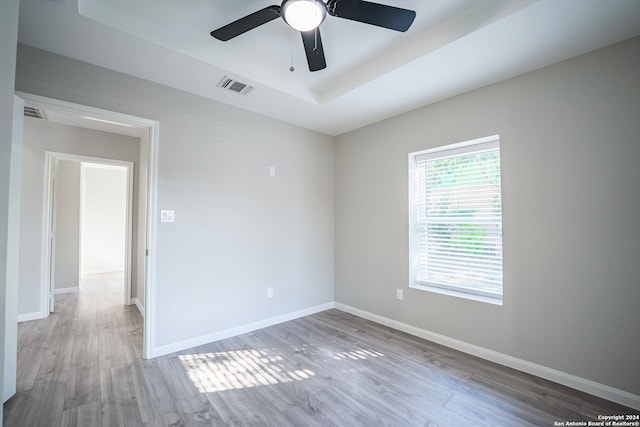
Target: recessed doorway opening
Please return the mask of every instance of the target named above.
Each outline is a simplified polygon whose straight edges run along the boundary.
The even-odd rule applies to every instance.
[[[111,149],[88,150],[79,148],[81,144],[66,153],[45,151],[44,189],[43,200],[44,208],[42,222],[41,266],[38,275],[41,279],[40,313],[29,313],[27,320],[47,317],[50,312],[53,293],[52,284],[56,285],[56,278],[52,276],[52,256],[55,257],[55,249],[51,243],[53,230],[55,169],[61,160],[97,165],[104,171],[121,167],[128,168],[127,177],[128,190],[127,201],[127,236],[125,240],[125,252],[124,271],[118,273],[129,287],[122,286],[124,296],[120,297],[118,304],[135,304],[143,316],[143,331],[142,354],[145,358],[154,357],[155,342],[153,334],[155,318],[154,314],[155,295],[154,291],[156,214],[157,174],[157,150],[159,138],[159,122],[130,115],[25,93],[16,94],[25,101],[25,105],[43,109],[47,114],[47,120],[62,125],[95,130],[133,137],[139,141],[138,155],[135,161],[128,161],[91,157],[94,152],[111,152]],[[77,274],[81,278],[84,269],[88,273],[93,269],[88,264],[91,254],[80,255],[80,229],[78,235],[78,258],[86,258],[78,261]],[[96,254],[106,260],[114,254],[104,245]],[[109,267],[102,267],[105,271],[111,268],[115,271],[121,269],[113,264]],[[83,283],[79,280],[77,286],[79,290]],[[110,278],[109,285],[113,286],[114,282]],[[94,273],[100,268],[94,266]]]
[[[132,215],[131,210],[131,192],[130,167],[100,163],[80,162],[80,189],[79,254],[80,288],[100,277],[116,282],[121,282],[122,286],[115,286],[115,294],[122,294],[124,304],[131,304],[131,233],[130,229]]]

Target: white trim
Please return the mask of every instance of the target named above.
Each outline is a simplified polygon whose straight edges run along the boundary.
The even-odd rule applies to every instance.
[[[209,343],[243,334],[306,316],[314,314],[334,308],[334,303],[332,302],[315,306],[289,313],[254,322],[236,327],[197,337],[167,345],[156,347],[153,357],[157,357]]]
[[[437,159],[445,157],[452,157],[474,152],[499,148],[500,144],[500,135],[493,135],[470,140],[446,145],[411,153],[410,156],[417,162]],[[440,153],[445,152],[447,153],[440,154]]]
[[[21,97],[31,105],[36,105],[80,116],[109,121],[129,126],[146,128],[146,135],[141,138],[141,145],[146,143],[148,152],[147,183],[147,200],[148,206],[146,219],[147,235],[146,249],[150,252],[146,262],[138,265],[146,266],[147,272],[145,279],[145,315],[143,345],[143,357],[150,358],[155,345],[155,299],[156,229],[158,156],[160,122],[158,121],[83,105],[17,91],[16,94]],[[47,170],[45,175],[49,175]]]
[[[37,320],[45,318],[46,317],[43,317],[41,312],[34,312],[30,313],[18,314],[17,318],[17,322],[19,323],[28,321]]]
[[[155,121],[148,128],[146,140],[148,153],[147,208],[147,218],[146,225],[147,229],[146,238],[146,260],[143,264],[146,268],[144,287],[144,316],[143,349],[143,357],[150,360],[157,351],[155,345],[155,289],[156,255],[157,211],[157,187],[158,165],[159,135],[159,122]]]
[[[436,333],[391,319],[340,303],[336,303],[334,308],[398,330],[463,352],[487,360],[573,388],[635,409],[640,409],[640,396],[583,378],[501,353]]]
[[[503,304],[503,299],[499,298],[476,294],[447,288],[443,286],[432,286],[415,283],[410,283],[409,288],[417,289],[423,291],[431,292],[454,297],[460,298],[502,306]]]
[[[83,249],[82,245],[83,241],[84,216],[85,208],[85,184],[84,169],[81,162],[80,164],[80,175],[78,185],[79,198],[78,227],[78,270],[79,286],[82,286],[83,274],[82,267],[84,262],[83,253]]]
[[[143,305],[137,297],[133,297],[135,298],[132,298],[132,303],[135,304],[135,305],[142,316],[144,319],[144,307]]]
[[[102,269],[98,270],[92,270],[84,271],[81,277],[92,275],[102,274],[117,273],[123,273],[123,269],[114,269],[116,270],[110,269]]]
[[[72,293],[78,293],[80,290],[79,286],[75,286],[77,287],[73,287],[55,288],[53,292],[54,294],[55,295],[59,294]]]
[[[45,318],[49,316],[51,307],[50,308],[51,276],[50,266],[52,255],[52,246],[50,241],[52,208],[54,203],[53,194],[53,176],[55,172],[53,161],[49,152],[45,152],[44,190],[43,195],[43,203],[45,208],[43,212],[42,225],[43,234],[42,239],[41,276],[42,281],[41,296],[40,318]]]

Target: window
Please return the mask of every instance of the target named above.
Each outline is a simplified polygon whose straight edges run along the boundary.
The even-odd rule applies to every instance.
[[[500,148],[498,135],[409,154],[410,274],[410,287],[434,291],[462,297],[501,304],[503,283]]]

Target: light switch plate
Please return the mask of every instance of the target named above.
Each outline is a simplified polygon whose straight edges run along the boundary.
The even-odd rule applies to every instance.
[[[160,221],[164,223],[173,223],[175,220],[175,215],[174,210],[161,210],[161,214]]]

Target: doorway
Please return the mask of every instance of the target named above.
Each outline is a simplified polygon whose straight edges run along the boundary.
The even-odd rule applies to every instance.
[[[132,205],[132,164],[120,166],[112,164],[80,162],[80,216],[79,220],[80,242],[79,260],[80,276],[80,287],[99,277],[107,277],[112,281],[121,282],[121,286],[116,286],[116,294],[120,294],[124,304],[131,304],[131,279]]]
[[[135,204],[137,211],[127,220],[138,225],[132,232],[139,243],[134,247],[128,246],[134,267],[129,269],[128,275],[134,273],[137,284],[137,299],[131,300],[131,291],[125,292],[129,299],[126,303],[136,304],[144,318],[143,335],[143,358],[154,358],[155,347],[154,332],[154,311],[155,295],[154,291],[156,214],[157,172],[157,149],[159,138],[159,122],[134,116],[30,94],[18,92],[18,96],[25,100],[26,105],[38,107],[51,113],[49,119],[58,123],[132,136],[131,132],[139,132],[139,162],[136,166],[138,179],[134,189],[129,192],[138,194]],[[40,276],[42,279],[40,297],[41,316],[36,318],[45,317],[49,314],[51,290],[51,258],[52,254],[51,235],[53,192],[53,173],[55,162],[48,158],[45,162],[44,211]],[[80,160],[96,164],[96,158],[81,158]],[[114,166],[113,160],[105,159],[98,159],[98,163],[105,162]],[[125,282],[132,283],[129,276]]]
[[[119,281],[121,285],[115,288],[122,304],[131,304],[132,288],[132,270],[139,267],[132,264],[133,200],[133,163],[115,160],[48,152],[46,158],[51,176],[50,230],[46,231],[50,236],[50,269],[49,312],[55,311],[55,300],[57,295],[80,292],[84,281],[109,276],[110,283]]]

